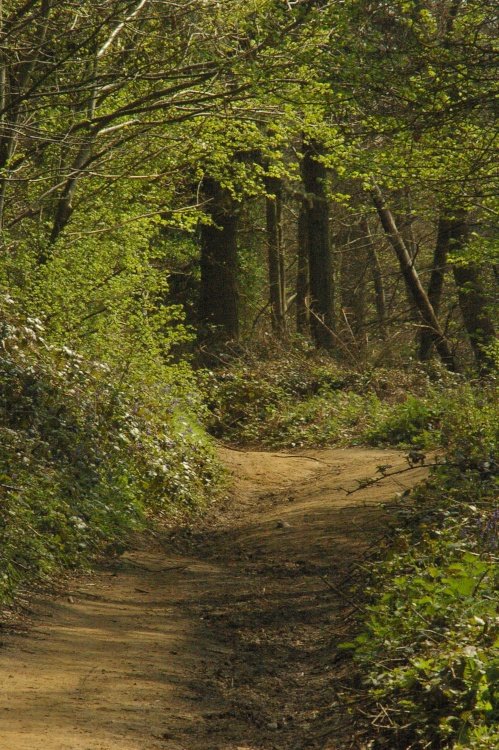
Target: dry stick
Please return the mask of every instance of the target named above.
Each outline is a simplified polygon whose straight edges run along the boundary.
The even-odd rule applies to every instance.
[[[348,355],[355,365],[359,365],[359,360],[351,351],[336,333],[328,326],[324,322],[320,316],[311,309],[309,304],[307,304],[307,309],[310,315],[314,317],[340,345]]]
[[[490,572],[492,568],[488,568],[482,574],[479,578],[473,590],[472,594],[472,598],[476,597],[477,592],[483,581]]]
[[[11,485],[3,483],[0,483],[0,487],[6,489],[10,491],[21,491],[25,488],[19,486]]]
[[[321,579],[331,590],[340,596],[352,607],[356,610],[361,612],[362,614],[366,614],[365,609],[361,607],[354,602],[348,597],[346,596],[344,592],[333,584],[324,576],[320,574],[317,574],[317,577]]]
[[[348,495],[354,494],[354,493],[372,486],[386,479],[420,468],[430,468],[436,466],[441,466],[442,464],[438,462],[432,463],[414,464],[402,469],[389,473],[381,473],[381,476],[370,479],[362,480],[358,480],[358,486],[350,490],[344,487],[340,488]],[[445,465],[450,465],[446,463]]]
[[[372,479],[358,480],[358,486],[350,491],[344,487],[339,488],[349,495],[372,486],[386,479],[420,468],[447,467],[453,467],[462,468],[462,463],[446,461],[444,462],[435,461],[430,463],[411,464],[406,468],[389,473],[382,473],[380,477],[375,477]]]
[[[154,573],[158,573],[168,571],[181,570],[185,570],[189,565],[189,564],[169,566],[166,566],[158,568],[153,568],[137,563],[134,561],[124,558],[120,561],[131,566],[139,569]]]
[[[344,307],[342,307],[341,310],[344,319],[348,330],[351,336],[353,342],[357,347],[357,340],[354,334],[350,324]]]
[[[414,604],[411,603],[411,609],[418,618],[427,626],[431,626],[431,622],[420,613],[417,609]],[[431,629],[425,628],[424,633],[429,634],[428,636],[434,643],[438,643],[440,636],[442,635]],[[433,638],[431,634],[436,635],[437,639]]]
[[[277,456],[285,458],[299,458],[317,462],[321,463],[327,466],[334,466],[334,464],[331,464],[321,459],[315,457],[307,456],[303,454],[292,454],[274,453],[269,455]]]
[[[260,318],[264,313],[270,306],[270,302],[266,302],[266,304],[260,309],[255,318],[252,324],[251,331],[253,334],[257,325]]]

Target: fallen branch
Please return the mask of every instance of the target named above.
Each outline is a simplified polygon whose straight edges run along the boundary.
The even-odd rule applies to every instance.
[[[445,465],[454,465],[447,463],[443,464],[438,461],[427,463],[426,464],[424,455],[423,460],[418,462],[411,461],[409,453],[407,459],[410,465],[404,468],[391,472],[386,471],[390,466],[379,466],[378,469],[379,476],[368,478],[361,480],[357,480],[357,487],[349,490],[344,487],[340,488],[348,495],[354,494],[354,493],[383,481],[385,479],[394,477],[411,471],[420,468],[430,468]]]

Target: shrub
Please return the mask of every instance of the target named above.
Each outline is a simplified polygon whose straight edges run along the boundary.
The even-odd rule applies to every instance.
[[[202,385],[210,409],[207,424],[214,434],[236,442],[247,443],[259,442],[270,447],[281,447],[331,445],[343,445],[353,442],[373,442],[377,443],[398,442],[404,438],[408,441],[409,425],[419,402],[414,396],[414,405],[405,406],[399,402],[406,399],[406,388],[411,382],[416,392],[425,393],[428,388],[428,380],[424,373],[394,373],[384,370],[359,372],[340,367],[331,358],[308,352],[303,346],[290,346],[286,352],[266,352],[267,356],[261,358],[261,352],[249,352],[222,368],[202,375]],[[413,426],[411,434],[419,434],[422,426],[428,427],[427,407],[422,404],[420,408],[426,415]],[[393,417],[393,424],[386,424],[394,410],[399,408],[401,413]],[[399,387],[393,387],[393,381],[399,382]],[[376,433],[374,425],[382,425]]]
[[[403,508],[403,524],[394,533],[395,545],[390,556],[372,565],[367,617],[355,642],[344,647],[353,647],[365,678],[365,686],[374,702],[381,730],[374,746],[394,750],[453,748],[457,750],[491,750],[497,746],[499,713],[499,622],[496,593],[499,585],[499,513],[497,509],[496,454],[498,423],[493,397],[486,389],[474,394],[469,385],[456,393],[441,416],[442,440],[446,447],[446,463],[435,470],[429,482],[418,489],[410,507]]]
[[[388,410],[384,418],[375,426],[367,430],[366,435],[368,442],[377,445],[387,444],[394,445],[425,447],[428,441],[429,433],[435,430],[440,421],[440,404],[427,398],[423,399],[409,394],[404,402],[397,404]]]
[[[138,388],[135,380],[132,388],[108,365],[86,359],[70,349],[48,344],[40,320],[17,318],[5,308],[0,333],[0,543],[0,601],[12,595],[19,583],[51,572],[60,567],[80,564],[105,546],[124,539],[128,532],[142,525],[147,515],[161,516],[194,509],[207,502],[222,476],[213,451],[193,415],[201,401],[187,368],[157,364],[158,371]]]

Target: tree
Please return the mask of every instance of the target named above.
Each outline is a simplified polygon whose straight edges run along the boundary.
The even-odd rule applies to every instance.
[[[266,226],[268,257],[269,281],[269,297],[272,326],[276,334],[282,334],[286,326],[285,314],[286,310],[286,290],[285,269],[282,242],[282,199],[283,187],[281,178],[271,177],[266,177],[266,187],[268,194],[266,198]]]
[[[453,273],[458,293],[459,304],[463,320],[471,345],[478,369],[483,375],[495,367],[488,350],[494,342],[496,338],[495,328],[489,313],[487,297],[481,280],[479,268],[472,261],[466,260],[465,253],[470,236],[469,214],[465,211],[453,209],[452,214],[448,211],[445,217],[445,224],[449,246],[453,253],[455,261],[452,265]]]
[[[382,338],[386,338],[386,303],[385,290],[382,270],[375,244],[372,237],[368,219],[364,216],[360,220],[360,225],[363,235],[363,239],[367,246],[369,262],[373,279],[375,294],[375,305],[379,330]]]
[[[327,192],[327,170],[320,158],[322,149],[317,142],[311,141],[304,144],[302,167],[303,184],[305,191],[306,228],[309,257],[310,307],[310,321],[313,338],[318,347],[331,350],[333,343],[334,316],[333,311],[333,277],[329,227],[329,202]]]
[[[299,213],[297,225],[297,262],[296,285],[296,325],[297,331],[301,334],[308,334],[310,322],[308,303],[309,287],[309,257],[310,253],[309,246],[308,212],[307,203],[307,198],[303,197],[300,201]]]
[[[229,192],[225,189],[213,178],[205,177],[203,181],[203,194],[207,204],[205,210],[210,219],[210,223],[202,223],[200,229],[201,258],[200,262],[201,276],[199,315],[202,338],[207,340],[211,346],[218,345],[237,340],[239,336],[238,293],[238,263],[237,244],[238,206]]]
[[[437,234],[428,289],[428,299],[436,315],[439,315],[442,299],[445,275],[446,274],[449,251],[451,243],[452,227],[448,217],[445,212],[441,212],[438,221]],[[435,334],[430,328],[422,328],[421,335],[419,357],[421,361],[425,361],[430,358],[435,341]]]
[[[379,187],[375,186],[372,193],[374,203],[384,230],[398,258],[402,274],[411,293],[423,324],[432,331],[435,337],[435,345],[440,356],[445,365],[451,370],[455,369],[454,357],[431,303],[421,283],[412,258],[402,237],[398,230],[392,213],[386,203]]]

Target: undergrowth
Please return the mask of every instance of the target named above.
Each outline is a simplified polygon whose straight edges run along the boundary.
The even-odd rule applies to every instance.
[[[127,374],[102,363],[85,358],[71,349],[50,344],[40,320],[15,317],[4,304],[0,340],[0,603],[12,597],[19,585],[49,575],[59,568],[81,565],[105,547],[123,542],[129,532],[142,526],[146,520],[188,511],[205,504],[219,485],[221,472],[211,447],[194,416],[201,411],[201,400],[189,371],[181,366],[158,366],[158,372],[146,381],[127,387]]]
[[[369,445],[415,448],[417,461],[427,448],[436,450],[440,460],[429,480],[408,497],[403,496],[393,540],[370,570],[370,587],[357,592],[360,601],[367,596],[366,616],[356,641],[342,645],[353,652],[364,681],[362,703],[372,706],[371,720],[374,738],[368,746],[380,750],[495,750],[499,745],[499,621],[497,599],[499,579],[499,509],[497,505],[497,442],[499,423],[494,387],[474,384],[435,367],[355,372],[345,370],[331,361],[293,349],[273,357],[255,358],[250,354],[204,377],[211,397],[209,425],[214,433],[235,442],[262,443],[270,447]]]
[[[340,366],[330,359],[296,347],[275,356],[263,357],[251,353],[213,371],[203,374],[203,384],[210,410],[208,425],[213,434],[233,443],[258,444],[276,448],[356,445],[395,445],[425,448],[436,447],[440,441],[440,424],[448,408],[449,392],[462,386],[460,378],[434,367],[392,370],[384,369],[353,371]]]
[[[360,633],[354,642],[342,645],[353,650],[373,706],[371,720],[377,736],[370,747],[386,750],[439,750],[446,747],[455,750],[493,750],[499,746],[499,617],[497,594],[499,583],[499,509],[497,503],[497,440],[499,428],[493,393],[466,390],[448,411],[441,427],[441,439],[446,451],[445,463],[434,470],[429,481],[417,489],[409,504],[401,509],[399,523],[388,556],[371,566],[367,614]]]

